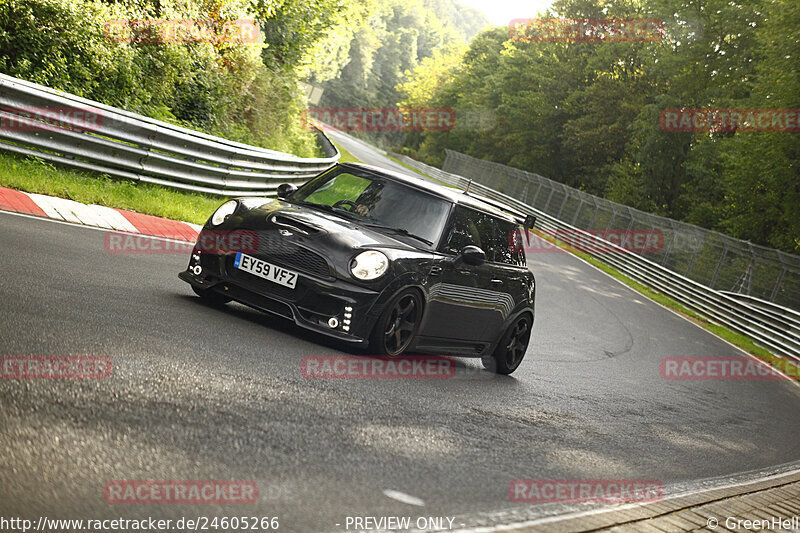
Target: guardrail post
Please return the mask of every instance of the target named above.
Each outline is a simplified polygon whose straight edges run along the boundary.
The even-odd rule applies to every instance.
[[[711,281],[709,285],[712,289],[714,288],[720,271],[724,260],[727,256],[728,248],[727,242],[723,241],[723,252],[719,260]]]
[[[666,249],[663,257],[661,263],[662,266],[665,265],[671,253],[672,248],[676,240],[677,231],[676,231],[673,223],[671,226],[672,237]],[[663,229],[662,234],[663,236]]]
[[[787,271],[787,267],[783,267],[779,275],[770,297],[770,302],[774,303],[780,290],[781,285],[785,275]]]
[[[606,228],[606,234],[612,227],[617,215],[617,211],[615,206],[611,204],[612,217],[610,218]]]
[[[630,221],[628,225],[627,230],[628,231],[632,230],[633,227],[636,220],[635,217],[633,210],[630,207],[626,206],[627,208],[630,219]]]
[[[540,179],[539,184],[539,185],[536,191],[536,193],[533,199],[530,203],[530,205],[536,205],[536,202],[543,185],[543,183]]]
[[[545,205],[542,210],[543,211],[549,213],[549,210],[548,210],[552,197],[554,193],[555,189],[552,185],[553,184],[549,184],[550,189],[550,193],[547,200]]]
[[[594,227],[594,221],[597,220],[597,214],[600,210],[600,206],[596,204],[598,199],[593,196],[591,196],[592,202],[594,205],[594,211],[592,211],[592,220],[589,221],[589,225],[585,227],[588,229],[593,229]]]
[[[578,198],[580,199],[580,203],[574,215],[571,223],[573,226],[575,225],[580,213],[583,206],[584,202],[583,198]]]
[[[704,241],[705,236],[702,232],[697,240],[697,244],[693,252],[692,258],[690,259],[685,276],[689,278],[696,258],[699,251]]]
[[[561,184],[564,190],[564,198],[556,216],[556,218],[560,219],[561,217],[562,212],[569,198],[570,194],[570,192],[565,185]]]
[[[527,202],[528,187],[528,183],[526,183],[522,194],[521,195],[520,199],[524,202]]]

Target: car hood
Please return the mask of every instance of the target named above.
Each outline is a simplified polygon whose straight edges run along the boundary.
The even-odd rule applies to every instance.
[[[281,200],[273,201],[251,207],[235,217],[233,221],[238,228],[262,232],[274,232],[287,239],[293,239],[300,243],[327,248],[329,252],[339,252],[346,253],[359,249],[370,249],[399,250],[431,252],[424,248],[424,244],[420,242],[421,247],[410,244],[403,236],[395,237],[327,212],[310,207],[292,204]]]

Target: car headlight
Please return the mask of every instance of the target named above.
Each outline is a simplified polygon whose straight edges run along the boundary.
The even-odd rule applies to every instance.
[[[370,280],[378,278],[387,271],[389,264],[389,260],[386,255],[381,252],[372,250],[363,252],[356,256],[351,263],[351,272],[354,277],[363,280]]]
[[[230,200],[221,205],[211,217],[211,225],[217,226],[221,224],[231,215],[235,212],[238,203],[234,200]]]

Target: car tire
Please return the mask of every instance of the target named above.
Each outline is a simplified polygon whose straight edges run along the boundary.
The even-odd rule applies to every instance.
[[[402,354],[412,343],[417,333],[422,316],[422,300],[418,292],[412,289],[406,289],[393,298],[377,320],[370,336],[370,348],[377,355],[397,356]]]
[[[192,287],[193,291],[205,302],[213,306],[221,306],[231,301],[231,298],[230,298],[210,289],[203,289],[193,286]]]
[[[485,368],[496,373],[507,375],[515,371],[521,363],[526,353],[530,338],[532,326],[532,318],[526,313],[514,319],[506,330],[492,355],[482,357],[482,361]]]

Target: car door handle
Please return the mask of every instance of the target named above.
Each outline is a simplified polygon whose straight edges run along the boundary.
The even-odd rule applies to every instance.
[[[499,279],[492,279],[491,282],[494,285],[501,285],[503,284],[503,280]]]

